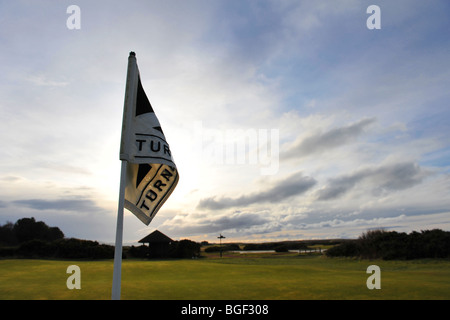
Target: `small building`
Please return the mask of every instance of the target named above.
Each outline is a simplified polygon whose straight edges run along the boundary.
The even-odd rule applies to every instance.
[[[138,241],[139,243],[148,244],[149,250],[149,257],[167,257],[169,253],[170,245],[175,241],[170,238],[164,234],[157,230],[154,231],[142,239]]]

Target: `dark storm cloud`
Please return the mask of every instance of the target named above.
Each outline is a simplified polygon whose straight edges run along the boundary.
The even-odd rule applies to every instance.
[[[265,191],[253,193],[235,198],[223,197],[217,200],[214,197],[203,199],[199,202],[198,207],[200,209],[208,209],[212,210],[217,209],[222,209],[230,207],[235,207],[251,205],[251,204],[263,202],[277,202],[293,196],[299,195],[307,191],[314,186],[317,182],[316,180],[310,177],[305,177],[302,173],[298,172],[290,176],[284,180],[277,183],[272,187]]]
[[[336,128],[326,132],[310,136],[296,143],[280,156],[285,159],[303,157],[311,154],[323,152],[327,150],[335,148],[353,141],[365,131],[369,125],[375,122],[374,118],[360,120],[359,122],[347,126]]]
[[[332,179],[330,179],[328,185],[323,189],[318,191],[318,200],[328,200],[335,199],[345,194],[359,184],[364,183],[368,184],[374,194],[378,194],[384,191],[393,191],[406,189],[411,187],[420,183],[426,175],[426,171],[417,164],[412,162],[404,162],[402,163],[398,163],[386,165],[374,168],[370,168],[362,169],[351,174],[342,176]]]

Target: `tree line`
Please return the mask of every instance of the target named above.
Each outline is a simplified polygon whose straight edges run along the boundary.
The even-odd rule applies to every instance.
[[[64,238],[64,233],[57,227],[50,227],[42,221],[36,221],[33,216],[32,218],[25,218],[19,219],[16,223],[8,222],[0,227],[0,246],[14,246],[32,240],[53,241]]]
[[[57,227],[50,227],[42,221],[37,221],[34,217],[18,219],[15,223],[9,222],[0,226],[0,257],[37,258],[87,259],[110,259],[114,258],[114,246],[109,245],[90,240],[83,240],[75,238],[65,238],[63,232]],[[136,247],[132,246],[130,248],[124,247],[122,258],[132,257],[141,258],[190,258],[200,256],[200,244],[186,239],[187,240],[173,241],[164,253],[155,253],[145,246]]]
[[[157,258],[196,258],[200,257],[200,250],[201,246],[199,243],[186,239],[178,241],[174,241],[169,244],[162,250],[152,251],[152,244],[150,247],[143,245],[137,247],[133,246],[125,249],[126,255],[131,257],[138,258],[150,258],[148,259]]]
[[[56,258],[79,259],[109,259],[114,257],[114,247],[106,244],[101,244],[96,241],[76,239],[77,238],[65,238],[63,232],[57,227],[50,227],[45,223],[41,221],[36,221],[33,217],[19,219],[16,223],[8,222],[0,227],[0,257],[40,258]]]
[[[402,260],[406,260],[428,258],[450,258],[450,232],[437,229],[432,230],[425,230],[420,232],[414,231],[408,234],[394,231],[376,230],[367,231],[361,235],[358,239],[346,241],[327,250],[326,255],[330,257],[346,256],[347,257],[357,257],[365,259]]]

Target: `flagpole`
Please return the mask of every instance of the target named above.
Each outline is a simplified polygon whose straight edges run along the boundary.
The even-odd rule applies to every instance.
[[[122,159],[121,168],[120,189],[119,194],[118,213],[117,217],[116,236],[115,243],[114,266],[113,276],[112,295],[112,300],[120,300],[121,290],[121,276],[122,254],[123,231],[124,201],[126,173],[127,165],[127,161],[123,160]]]
[[[114,265],[112,291],[112,300],[120,300],[121,290],[121,275],[122,257],[123,227],[126,178],[127,164],[127,159],[122,155],[123,149],[127,142],[127,135],[126,128],[129,128],[131,124],[131,117],[129,113],[132,109],[132,105],[136,103],[137,78],[138,79],[135,52],[130,52],[128,59],[127,75],[125,95],[122,132],[121,145],[120,151],[121,169],[119,196],[115,244]]]

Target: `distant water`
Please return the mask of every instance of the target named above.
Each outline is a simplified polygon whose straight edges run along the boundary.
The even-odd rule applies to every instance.
[[[250,253],[273,253],[276,251],[274,250],[237,250],[233,251],[228,251],[230,252],[243,254]],[[287,250],[290,252],[301,253],[316,252],[320,252],[320,249],[305,250],[303,249],[301,250]],[[323,252],[327,250],[323,249],[321,251]]]

